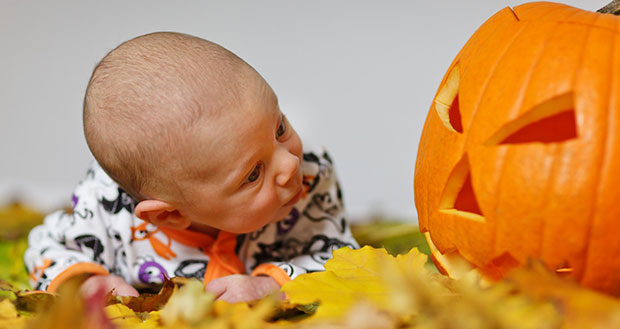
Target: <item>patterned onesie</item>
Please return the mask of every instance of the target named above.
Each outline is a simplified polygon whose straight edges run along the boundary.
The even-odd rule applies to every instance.
[[[25,254],[25,264],[30,273],[31,283],[35,289],[55,291],[60,283],[73,276],[84,273],[99,274],[109,273],[119,275],[136,288],[148,288],[163,282],[164,278],[175,276],[205,278],[210,258],[219,257],[216,250],[222,250],[225,243],[203,234],[189,231],[181,231],[177,234],[143,221],[134,215],[135,200],[126,193],[94,162],[88,171],[85,179],[78,184],[73,196],[73,208],[71,212],[58,211],[47,216],[43,224],[33,229],[29,236],[29,246]],[[323,270],[324,263],[330,258],[333,250],[346,246],[353,248],[359,247],[351,234],[345,218],[341,192],[333,167],[332,160],[324,149],[304,150],[302,164],[304,189],[301,198],[286,218],[278,222],[269,224],[257,231],[236,236],[228,234],[231,246],[240,261],[240,272],[272,275],[280,284],[303,273]]]

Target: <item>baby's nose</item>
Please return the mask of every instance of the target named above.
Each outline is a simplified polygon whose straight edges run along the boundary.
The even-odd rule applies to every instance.
[[[287,152],[283,152],[280,159],[280,171],[276,177],[276,183],[280,186],[285,186],[289,183],[291,179],[295,177],[299,169],[300,165],[300,161],[298,157],[291,153]]]

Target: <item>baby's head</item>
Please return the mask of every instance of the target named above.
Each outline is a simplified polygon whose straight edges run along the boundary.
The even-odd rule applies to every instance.
[[[139,201],[135,211],[137,216],[158,225],[165,225],[175,228],[191,228],[209,232],[216,230],[244,233],[285,217],[299,198],[302,180],[300,139],[281,113],[275,95],[270,87],[256,71],[237,56],[218,45],[199,38],[183,34],[166,32],[149,34],[125,42],[105,56],[94,71],[87,89],[84,105],[84,126],[87,142],[93,154],[104,170],[124,189]]]

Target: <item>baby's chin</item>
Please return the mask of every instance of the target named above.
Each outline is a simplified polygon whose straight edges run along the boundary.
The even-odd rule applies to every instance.
[[[291,206],[286,206],[282,208],[284,210],[282,215],[278,216],[273,216],[276,218],[269,223],[274,223],[279,222],[287,218],[291,212],[294,207],[294,205],[289,205]]]
[[[284,209],[283,214],[278,214],[274,215],[271,219],[264,218],[259,221],[255,221],[255,223],[251,223],[254,225],[249,225],[242,227],[238,227],[233,229],[229,228],[231,233],[240,234],[245,234],[258,231],[262,229],[267,225],[279,222],[285,219],[293,208],[293,206],[289,206]],[[225,227],[224,229],[219,229],[226,231]]]
[[[280,219],[275,219],[270,221],[268,220],[261,221],[259,222],[264,224],[260,225],[254,225],[245,227],[238,230],[236,230],[231,233],[240,234],[245,234],[254,232],[262,230],[265,227],[270,224],[278,222],[284,219],[284,217]]]

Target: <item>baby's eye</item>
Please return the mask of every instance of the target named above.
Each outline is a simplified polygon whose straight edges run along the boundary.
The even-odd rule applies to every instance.
[[[285,134],[286,132],[286,125],[284,117],[283,117],[280,122],[280,124],[276,132],[276,137],[278,138]]]
[[[260,175],[262,164],[257,164],[246,180],[246,183],[251,183],[257,180],[260,176]]]

